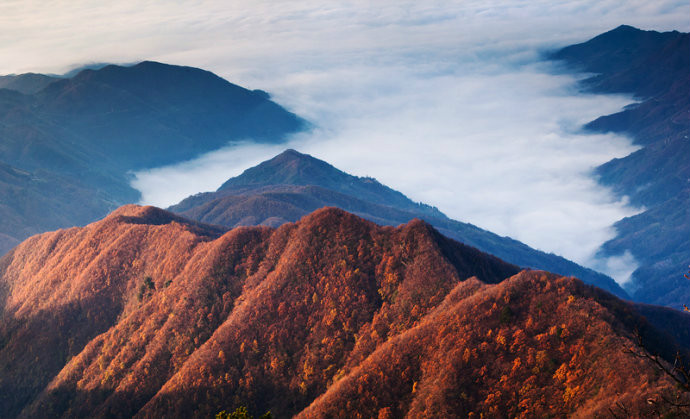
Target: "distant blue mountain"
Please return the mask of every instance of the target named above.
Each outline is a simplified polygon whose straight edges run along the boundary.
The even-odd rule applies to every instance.
[[[61,78],[71,78],[75,76],[84,70],[99,70],[102,68],[113,64],[111,63],[89,63],[91,64],[86,64],[78,66],[61,75],[56,75],[56,77]],[[133,63],[129,64],[119,64],[125,67],[134,65],[137,63]]]
[[[204,70],[147,61],[132,66],[98,65],[59,77],[36,74],[0,76],[0,167],[6,167],[0,173],[0,208],[0,250],[19,240],[45,230],[87,223],[101,218],[119,205],[138,201],[140,193],[129,186],[130,171],[180,162],[219,148],[234,140],[278,143],[289,134],[304,129],[306,122],[272,101],[266,92],[245,89]]]
[[[24,73],[26,74],[0,76],[0,89],[7,89],[30,95],[36,93],[44,88],[49,84],[60,79],[57,77],[48,75],[32,73]]]
[[[35,95],[37,111],[42,116],[62,125],[73,141],[79,143],[80,147],[105,154],[113,164],[130,169],[158,166],[192,158],[200,154],[226,145],[230,140],[249,139],[261,142],[281,142],[287,134],[300,130],[305,126],[304,121],[271,101],[264,92],[252,91],[230,83],[210,72],[196,68],[176,66],[147,61],[133,66],[109,65],[98,70],[84,70],[71,78],[54,82]]]
[[[682,304],[690,304],[690,283],[683,276],[690,264],[690,37],[689,33],[644,31],[628,26],[621,26],[586,42],[567,47],[551,54],[550,58],[563,61],[573,69],[597,74],[583,81],[582,85],[585,90],[603,93],[631,92],[642,102],[613,115],[603,116],[587,124],[586,129],[601,132],[622,132],[644,147],[624,158],[612,160],[596,169],[601,183],[610,187],[618,194],[629,196],[633,204],[648,208],[645,212],[622,220],[616,224],[617,236],[602,247],[601,253],[606,256],[617,255],[629,250],[642,265],[634,272],[630,289],[636,300],[682,308]]]

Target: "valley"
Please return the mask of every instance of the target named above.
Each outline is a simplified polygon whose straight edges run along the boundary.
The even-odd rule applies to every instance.
[[[621,259],[636,267],[628,283],[521,241],[449,216],[430,203],[418,202],[369,175],[358,176],[296,146],[314,147],[313,134],[329,134],[328,117],[313,121],[292,111],[304,96],[283,107],[265,91],[241,86],[200,68],[145,61],[125,65],[87,64],[64,74],[19,73],[0,76],[0,419],[114,418],[321,419],[685,418],[690,416],[690,314],[682,310],[690,299],[690,232],[690,105],[690,36],[687,32],[642,30],[624,24],[584,42],[542,51],[542,63],[571,77],[583,75],[571,96],[631,94],[638,102],[572,129],[589,141],[630,137],[639,150],[591,168],[591,178],[616,199],[596,203],[613,214],[627,204],[641,212],[618,221],[596,256],[602,260]],[[165,209],[139,204],[143,194],[132,186],[133,173],[197,161],[200,156],[238,144],[278,146],[283,151],[227,179],[214,191],[200,191]],[[394,156],[405,151],[404,144],[388,144],[375,131],[355,131],[359,136],[337,153],[354,153],[361,141],[378,142]],[[520,160],[517,173],[499,167],[519,182],[530,178],[539,194],[553,187],[528,174],[546,166],[526,166]],[[296,78],[285,65],[286,83],[323,83],[316,68]],[[467,186],[486,198],[485,211],[501,215],[490,195],[500,193],[481,184]],[[412,19],[408,30],[447,24],[443,18]],[[404,119],[422,121],[425,116],[402,113],[389,135],[401,135]],[[556,141],[567,123],[560,123],[534,141]],[[533,228],[563,220],[546,208]],[[455,80],[448,67],[424,69],[444,81]],[[296,47],[294,59],[324,63]],[[385,97],[394,84],[382,84],[371,95]],[[271,41],[282,42],[298,32],[284,31]],[[424,175],[412,166],[400,179]],[[569,239],[554,231],[547,238],[555,243]],[[352,49],[342,60],[365,60]],[[458,182],[438,164],[444,182]],[[214,29],[228,25],[205,16]],[[237,48],[251,36],[236,36]],[[425,186],[439,193],[441,182]],[[548,162],[557,170],[565,159]],[[534,81],[557,80],[557,73]],[[233,63],[247,71],[249,61]],[[563,213],[582,211],[576,204]],[[582,154],[600,155],[582,146]]]

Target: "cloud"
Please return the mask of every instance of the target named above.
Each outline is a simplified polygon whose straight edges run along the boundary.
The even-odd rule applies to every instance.
[[[0,74],[33,71],[59,73],[76,64],[95,62],[130,62],[143,59],[164,59],[211,69],[224,76],[241,75],[249,81],[259,62],[272,62],[283,68],[305,67],[304,58],[339,56],[345,59],[358,59],[364,51],[414,52],[424,48],[437,51],[441,47],[451,52],[509,43],[528,41],[541,44],[565,44],[607,30],[624,23],[657,30],[688,30],[690,24],[686,17],[690,7],[685,0],[660,0],[652,2],[641,0],[566,0],[556,1],[488,0],[424,1],[401,0],[297,1],[254,0],[179,0],[167,2],[124,0],[116,2],[94,2],[90,0],[58,0],[47,2],[4,0],[0,3],[0,56],[5,58],[0,64]],[[319,66],[318,60],[308,65]]]
[[[142,192],[142,203],[159,206],[164,208],[176,203],[189,196],[199,192],[216,190],[226,179],[239,175],[246,168],[251,167],[285,150],[286,145],[264,144],[257,144],[250,141],[234,143],[220,150],[206,154],[194,159],[171,166],[150,169],[135,173],[131,185]]]
[[[603,257],[595,256],[589,260],[590,267],[601,272],[607,272],[612,277],[617,279],[623,285],[632,285],[629,283],[633,273],[637,268],[639,266],[634,257],[628,250],[625,250],[623,254],[615,256]]]
[[[314,103],[329,103],[321,113],[310,108],[313,118],[327,128],[295,140],[292,146],[326,160],[351,173],[371,176],[402,191],[415,200],[433,204],[453,218],[470,222],[500,234],[511,236],[538,248],[564,255],[581,263],[587,263],[601,243],[612,237],[611,223],[636,212],[598,186],[591,176],[592,168],[613,158],[623,156],[635,150],[626,138],[612,135],[585,135],[574,129],[599,115],[617,111],[631,99],[619,96],[573,96],[575,78],[551,75],[537,65],[507,66],[501,70],[488,63],[490,73],[477,68],[455,73],[421,72],[407,64],[353,70],[346,76],[333,72],[296,77],[294,89],[317,99]],[[337,83],[344,79],[358,79],[357,85]]]
[[[285,147],[240,144],[176,166],[140,172],[133,184],[143,192],[144,201],[166,207],[189,194],[217,188],[224,180],[290,146],[319,157],[352,174],[372,176],[416,200],[435,205],[451,216],[606,271],[624,282],[626,274],[618,260],[609,263],[594,258],[598,246],[613,236],[612,223],[636,212],[591,178],[592,168],[612,158],[624,156],[634,149],[626,138],[612,135],[586,135],[578,130],[582,124],[601,115],[612,113],[631,101],[625,96],[578,95],[574,76],[557,75],[538,58],[544,50],[581,41],[624,23],[655,30],[690,30],[688,1],[551,0],[377,1],[237,1],[115,2],[105,6],[84,0],[57,1],[43,4],[9,0],[0,3],[0,54],[9,58],[0,63],[0,73],[30,71],[61,72],[78,62],[126,62],[149,59],[207,68],[235,83],[270,91],[277,101],[317,125],[312,133],[295,136]],[[623,265],[635,265],[628,257]]]

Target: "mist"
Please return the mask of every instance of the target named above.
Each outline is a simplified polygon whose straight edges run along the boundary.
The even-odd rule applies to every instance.
[[[315,128],[280,145],[254,145],[250,139],[175,166],[138,172],[132,184],[143,193],[143,203],[166,207],[193,193],[217,189],[226,179],[290,147],[316,156],[351,174],[372,177],[418,201],[434,205],[452,218],[471,223],[603,271],[624,284],[636,263],[629,255],[599,261],[594,255],[601,244],[614,236],[613,222],[640,211],[596,183],[591,171],[598,165],[636,150],[629,139],[615,135],[596,135],[580,131],[583,124],[599,116],[615,112],[633,101],[630,97],[581,94],[577,88],[578,75],[562,74],[557,66],[540,59],[545,51],[582,41],[623,24],[657,30],[690,30],[690,5],[685,0],[639,1],[459,1],[417,2],[392,0],[376,2],[179,1],[168,5],[122,1],[105,7],[84,1],[54,2],[29,7],[22,1],[0,3],[0,54],[9,58],[0,63],[0,73],[39,72],[62,73],[79,64],[94,62],[133,62],[146,59],[204,68],[246,88],[270,91],[274,100],[311,122]]]
[[[621,157],[635,150],[628,139],[613,135],[591,135],[579,131],[582,124],[601,115],[618,111],[632,99],[620,96],[577,95],[575,77],[552,75],[549,65],[505,63],[505,68],[495,61],[486,63],[493,71],[484,73],[476,62],[458,72],[423,72],[411,62],[356,68],[327,69],[296,75],[285,81],[285,86],[305,97],[290,104],[317,125],[316,129],[295,136],[285,145],[236,144],[183,164],[138,173],[133,185],[143,192],[143,202],[163,206],[170,205],[196,192],[214,190],[228,178],[290,147],[327,161],[341,169],[358,176],[372,176],[418,201],[435,205],[449,216],[522,241],[536,248],[563,255],[580,263],[598,267],[623,281],[636,265],[629,257],[624,265],[594,260],[593,255],[601,244],[615,235],[610,225],[621,218],[635,214],[638,210],[615,198],[592,178],[592,168],[615,157]]]

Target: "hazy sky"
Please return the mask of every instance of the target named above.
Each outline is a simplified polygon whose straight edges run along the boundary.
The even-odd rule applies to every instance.
[[[614,198],[590,177],[592,167],[635,150],[626,138],[610,135],[585,135],[578,131],[580,125],[602,114],[613,113],[631,101],[626,97],[578,95],[573,76],[556,75],[549,64],[538,62],[541,51],[584,40],[622,24],[657,30],[690,30],[690,1],[629,1],[593,0],[571,1],[336,1],[120,1],[109,4],[91,1],[1,1],[0,6],[0,74],[27,72],[63,72],[79,64],[94,62],[132,62],[147,59],[206,68],[237,84],[269,91],[278,102],[315,124],[315,131],[292,138],[290,146],[323,159],[352,174],[373,176],[415,200],[433,204],[450,216],[607,271],[622,281],[635,266],[629,256],[599,262],[592,257],[598,246],[613,235],[611,223],[636,211]],[[285,146],[248,146],[233,147],[178,166],[138,174],[135,185],[143,191],[145,202],[166,206],[192,193],[216,189],[225,179],[283,150]]]

